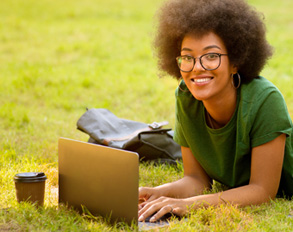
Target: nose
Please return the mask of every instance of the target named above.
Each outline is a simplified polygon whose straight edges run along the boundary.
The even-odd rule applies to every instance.
[[[205,70],[202,66],[199,58],[195,58],[194,62],[195,62],[192,72],[193,70],[193,72]]]

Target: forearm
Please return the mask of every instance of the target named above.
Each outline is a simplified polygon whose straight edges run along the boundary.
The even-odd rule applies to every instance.
[[[176,198],[186,198],[202,194],[205,189],[209,189],[211,185],[211,180],[197,161],[191,152],[190,148],[185,147],[181,147],[183,163],[184,167],[184,177],[174,182],[166,184],[156,187],[162,195],[161,196]]]
[[[275,195],[270,195],[265,189],[258,185],[252,184],[240,187],[217,193],[213,194],[209,194],[186,198],[188,205],[193,205],[194,208],[211,206],[212,205],[216,206],[225,203],[229,203],[240,206],[255,205],[261,204],[267,202],[271,199],[274,199]]]
[[[155,187],[155,189],[159,189],[163,194],[163,196],[165,196],[175,198],[186,198],[202,194],[204,190],[208,189],[211,185],[208,183],[204,183],[198,179],[190,176],[184,176],[183,178],[171,183],[164,184],[159,186]]]
[[[197,196],[189,200],[196,204],[193,206],[197,207],[200,205],[216,205],[224,203],[229,203],[241,206],[254,205],[261,204],[270,201],[270,199],[274,199],[278,191],[280,182],[283,163],[286,136],[283,134],[269,142],[252,149],[251,172],[250,180],[248,185],[228,190],[220,193]]]

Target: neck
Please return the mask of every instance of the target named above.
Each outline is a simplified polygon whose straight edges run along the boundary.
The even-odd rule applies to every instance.
[[[229,122],[233,115],[235,111],[237,103],[237,90],[235,89],[236,90],[231,93],[231,91],[227,96],[223,97],[219,97],[216,99],[211,99],[204,101],[203,102],[204,105],[206,109],[208,115],[207,116],[207,120],[210,125],[209,126],[215,129],[216,129],[220,128],[224,126]]]

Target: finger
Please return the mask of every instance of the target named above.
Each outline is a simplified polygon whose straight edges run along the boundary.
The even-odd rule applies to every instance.
[[[163,207],[155,214],[154,214],[150,220],[150,222],[155,222],[165,215],[165,214],[170,213],[174,212],[173,211],[173,207],[171,205],[167,205]]]
[[[145,205],[149,203],[147,200],[139,200],[139,202],[138,206],[139,210],[140,210],[145,207]]]
[[[146,201],[146,202],[150,202],[156,199],[158,199],[158,196],[156,194],[152,194]]]
[[[161,198],[155,198],[155,200],[151,201],[149,200],[145,202],[140,205],[140,209],[138,213],[139,217],[144,218],[144,219],[150,216],[161,209],[164,206],[169,205],[168,202],[169,198],[163,197],[159,197]],[[144,217],[141,217],[142,216]]]
[[[155,205],[151,205],[149,204],[147,205],[142,209],[139,211],[139,216],[138,220],[141,221],[145,221],[146,219],[147,218],[152,215],[160,209],[157,204]]]
[[[173,208],[172,213],[179,216],[182,216],[186,213],[184,209],[179,207],[175,207],[177,208]]]
[[[139,198],[138,204],[141,204],[145,202],[147,200],[144,198]]]
[[[149,209],[152,205],[149,203],[143,203],[139,205],[139,209],[138,214],[140,216]]]
[[[140,203],[138,206],[138,210],[141,210],[144,206],[144,204]]]
[[[174,207],[172,213],[181,217],[186,215],[190,212],[189,211],[187,206],[182,206],[178,207]]]
[[[147,201],[145,200],[149,199],[150,195],[151,197],[153,193],[152,188],[144,187],[140,187],[139,190],[139,199],[142,200]]]
[[[145,199],[139,199],[139,204],[138,202],[139,206],[138,204],[139,211],[141,209],[147,204],[154,201],[155,200],[159,198],[155,195],[151,195],[148,199],[143,198]]]
[[[163,215],[173,210],[174,209],[170,206],[164,206],[164,203],[161,202],[153,203],[154,202],[147,204],[140,210],[139,211],[139,221],[143,221],[147,218],[154,214],[155,214],[152,218],[153,222],[154,221],[158,219],[163,216]],[[169,207],[169,211],[168,210]]]
[[[159,204],[161,203],[163,198],[162,197],[160,198],[154,198],[154,200],[151,199],[153,198],[150,198],[144,202],[139,205],[139,215],[143,214],[146,211],[151,207],[154,205]]]

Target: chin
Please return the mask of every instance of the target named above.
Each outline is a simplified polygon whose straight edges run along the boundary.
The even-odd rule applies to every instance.
[[[191,93],[195,99],[197,99],[199,101],[203,101],[211,99],[213,95],[209,94],[199,94],[195,92],[197,91],[191,91]]]

